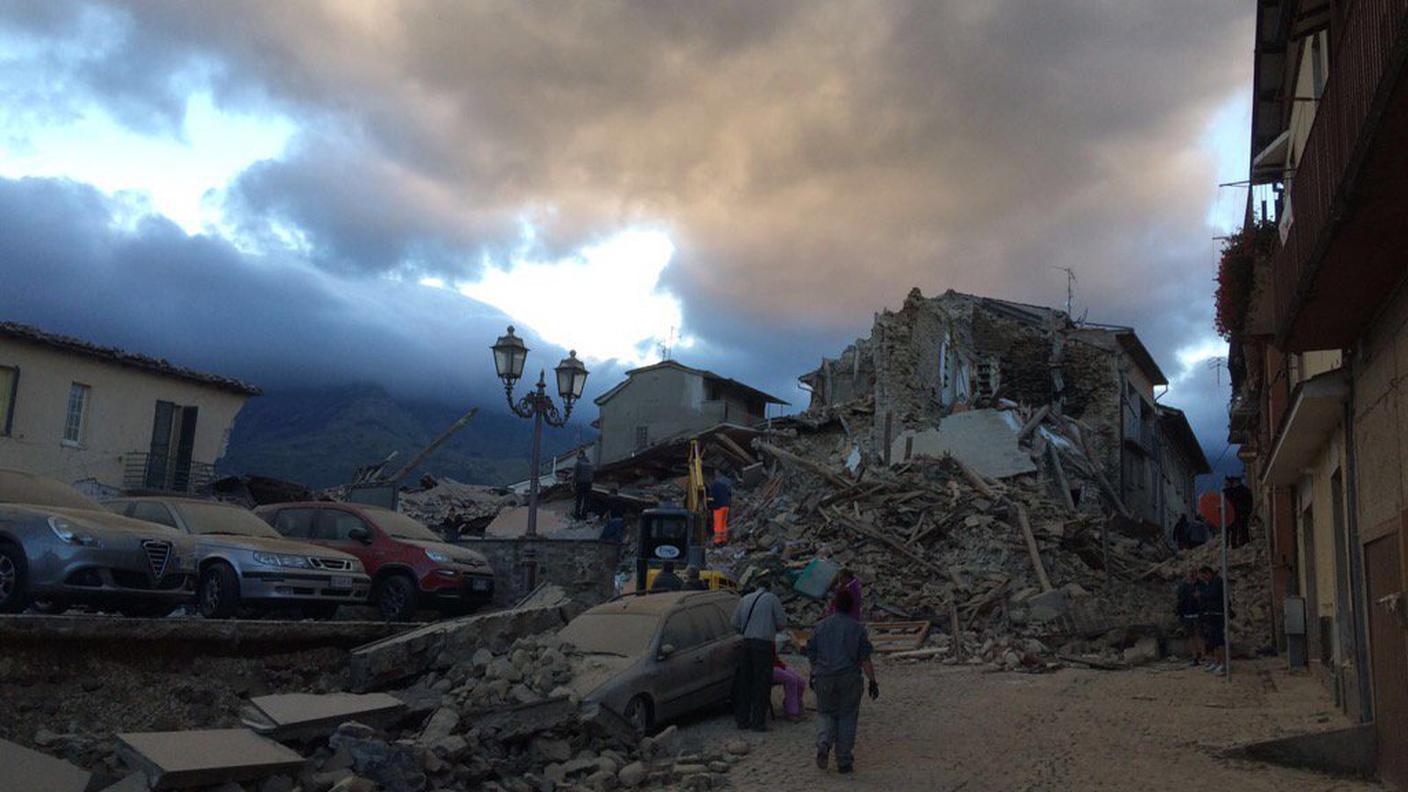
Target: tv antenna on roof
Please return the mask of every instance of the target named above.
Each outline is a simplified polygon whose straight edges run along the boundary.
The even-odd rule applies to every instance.
[[[1065,267],[1051,266],[1051,268],[1066,273],[1067,277],[1067,289],[1066,312],[1068,317],[1072,317],[1073,305],[1073,299],[1074,285],[1077,279],[1074,269],[1070,267]]]
[[[1208,369],[1215,371],[1216,384],[1220,385],[1220,375],[1221,371],[1227,368],[1227,363],[1226,358],[1219,356],[1208,360],[1206,365]]]
[[[672,349],[676,339],[676,328],[672,326],[669,331],[668,336],[657,344],[657,349],[662,361],[671,359]]]

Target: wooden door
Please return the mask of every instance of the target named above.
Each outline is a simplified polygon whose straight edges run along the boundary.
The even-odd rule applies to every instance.
[[[1399,536],[1394,533],[1370,543],[1364,547],[1366,584],[1369,604],[1369,624],[1375,725],[1377,734],[1379,771],[1383,779],[1403,789],[1408,789],[1408,631],[1397,624],[1392,614],[1377,601],[1405,589],[1400,563]]]

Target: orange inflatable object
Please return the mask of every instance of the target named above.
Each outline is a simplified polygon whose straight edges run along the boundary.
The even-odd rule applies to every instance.
[[[1232,524],[1235,516],[1235,510],[1231,502],[1224,501],[1220,491],[1210,491],[1202,494],[1198,500],[1198,512],[1208,524],[1219,530]],[[1225,509],[1225,514],[1220,514],[1220,509]]]

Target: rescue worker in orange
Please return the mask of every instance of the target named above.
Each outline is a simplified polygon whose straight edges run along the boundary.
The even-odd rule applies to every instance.
[[[724,544],[728,541],[729,535],[728,523],[731,504],[732,482],[721,470],[716,469],[713,474],[713,478],[708,491],[708,503],[712,512],[713,530],[713,542],[717,545]]]

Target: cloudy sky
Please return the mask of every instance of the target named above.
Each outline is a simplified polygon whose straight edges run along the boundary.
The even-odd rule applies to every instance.
[[[462,400],[498,398],[487,347],[510,321],[530,338],[530,365],[550,366],[571,347],[593,368],[592,389],[609,387],[623,368],[657,359],[663,343],[681,360],[739,377],[804,406],[794,378],[869,329],[874,311],[898,306],[913,285],[932,295],[949,288],[1059,306],[1074,269],[1076,314],[1135,326],[1175,382],[1164,401],[1189,409],[1210,458],[1223,452],[1226,380],[1216,381],[1211,294],[1218,235],[1239,216],[1244,194],[1215,186],[1245,172],[1252,4],[1210,0],[1009,0],[938,2],[478,2],[72,2],[10,0],[0,6],[0,315],[242,376],[268,388],[371,379],[406,395]]]

